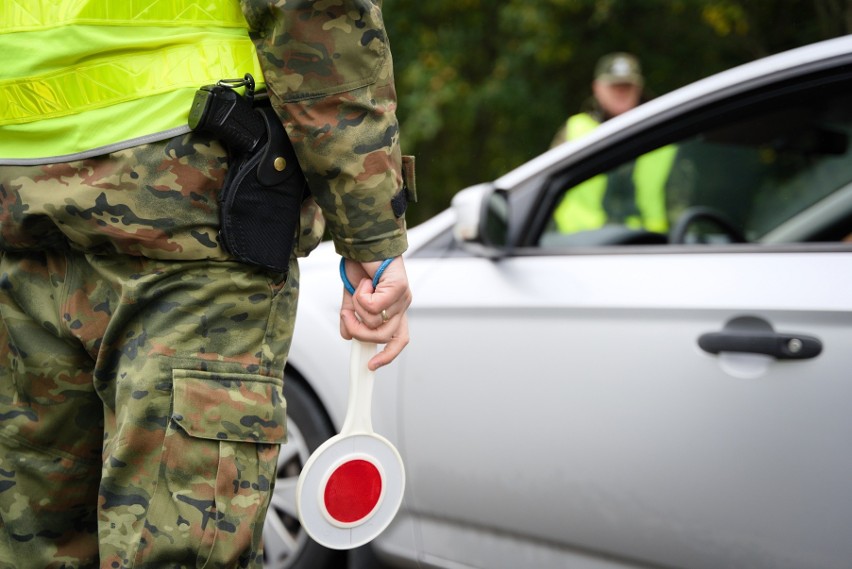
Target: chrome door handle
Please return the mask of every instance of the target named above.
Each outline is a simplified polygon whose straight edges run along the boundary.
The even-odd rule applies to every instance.
[[[727,330],[719,332],[710,332],[701,335],[698,340],[698,344],[704,351],[714,354],[722,352],[733,352],[752,353],[768,355],[778,359],[807,359],[817,357],[822,352],[822,343],[819,339],[812,336],[788,333],[777,333],[772,331],[742,330]]]

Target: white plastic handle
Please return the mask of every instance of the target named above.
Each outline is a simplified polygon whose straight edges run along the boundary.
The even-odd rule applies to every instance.
[[[371,408],[373,388],[375,373],[369,369],[367,365],[370,359],[376,354],[377,344],[353,339],[350,358],[350,390],[346,415],[339,435],[344,436],[354,434],[373,434],[371,415]]]

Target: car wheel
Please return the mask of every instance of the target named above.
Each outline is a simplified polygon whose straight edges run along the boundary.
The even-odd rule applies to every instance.
[[[300,381],[289,373],[285,373],[284,393],[287,403],[287,418],[288,442],[282,446],[279,456],[276,483],[263,530],[264,550],[264,569],[331,569],[345,566],[345,561],[342,553],[324,548],[311,539],[302,528],[296,512],[296,485],[302,468],[313,450],[334,434],[332,426],[319,402]]]

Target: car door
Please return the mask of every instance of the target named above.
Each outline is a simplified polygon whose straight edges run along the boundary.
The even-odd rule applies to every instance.
[[[718,567],[847,568],[852,557],[852,495],[846,485],[852,477],[852,376],[852,247],[842,240],[852,231],[852,164],[849,78],[824,72],[778,86],[688,112],[665,123],[669,138],[659,139],[660,125],[637,127],[631,138],[634,154],[603,141],[588,160],[567,163],[557,174],[515,192],[529,194],[513,203],[534,204],[512,219],[516,245],[500,256],[421,253],[423,266],[410,314],[412,341],[402,361],[400,425],[410,479],[410,509],[418,516],[420,559],[438,566],[509,567]],[[603,227],[583,234],[560,234],[548,220],[566,193],[643,152],[673,144],[678,150],[666,201],[672,225],[666,236],[634,228]]]

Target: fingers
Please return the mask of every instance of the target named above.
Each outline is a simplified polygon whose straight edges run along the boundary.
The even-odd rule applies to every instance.
[[[395,337],[403,335],[407,337],[407,332],[401,333],[401,328],[407,328],[407,320],[403,319],[411,300],[410,292],[406,290],[400,292],[398,297],[395,292],[387,293],[380,297],[372,290],[372,283],[368,278],[360,282],[353,296],[344,292],[341,307],[341,333],[345,339],[356,338],[360,340],[378,343],[387,343]]]
[[[341,312],[341,334],[345,339],[350,340],[354,338],[362,341],[385,345],[368,363],[369,370],[375,370],[392,362],[408,344],[410,340],[407,318],[404,314],[399,318],[399,325],[393,329],[374,330],[366,327],[355,318],[353,313],[347,313]]]
[[[368,368],[374,371],[379,368],[392,362],[401,352],[409,342],[410,339],[408,333],[407,317],[404,313],[401,317],[402,324],[398,329],[396,334],[385,344],[384,348],[373,357],[368,363]]]
[[[362,324],[371,329],[375,330],[390,324],[392,328],[397,325],[393,321],[403,314],[410,305],[412,297],[402,258],[396,258],[384,270],[374,290],[372,280],[372,276],[381,263],[377,262],[362,264],[350,261],[345,263],[347,277],[351,283],[355,283],[356,287],[355,293],[348,298],[344,296],[342,309],[353,310]]]
[[[406,312],[411,303],[412,297],[402,258],[396,258],[385,269],[374,290],[372,276],[381,263],[358,263],[346,260],[345,269],[350,283],[357,283],[354,295],[344,291],[340,314],[340,328],[342,337],[346,339],[356,338],[363,341],[385,344],[384,349],[371,359],[369,365],[372,370],[392,362],[409,342],[409,336]]]

